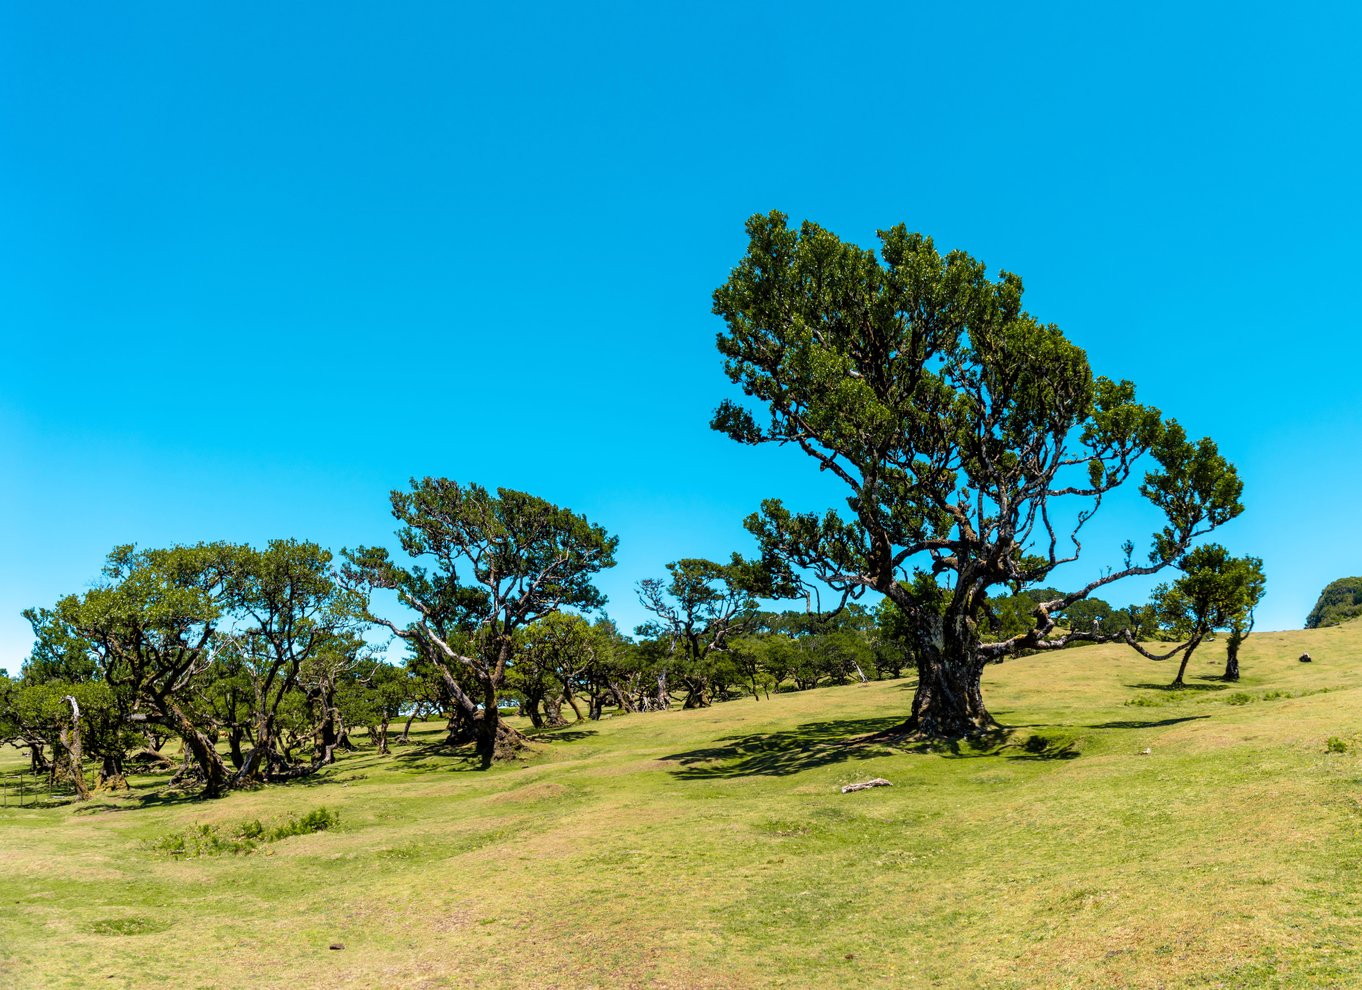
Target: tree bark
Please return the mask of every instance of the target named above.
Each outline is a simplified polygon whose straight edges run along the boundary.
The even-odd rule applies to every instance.
[[[35,776],[50,772],[51,764],[44,754],[45,746],[41,740],[29,739],[24,741],[30,752],[30,772]]]
[[[500,721],[498,704],[499,700],[495,683],[489,678],[484,684],[484,697],[482,717],[479,727],[476,749],[482,768],[487,770],[496,758],[497,731]]]
[[[1179,687],[1184,686],[1184,675],[1191,656],[1199,644],[1199,640],[1195,640],[1188,645],[1183,654],[1177,674],[1170,687]]]
[[[568,724],[562,714],[562,702],[560,697],[556,696],[551,697],[545,696],[544,701],[544,723],[551,727],[560,727]]]
[[[421,710],[419,705],[414,708],[407,718],[401,735],[398,741],[398,745],[405,745],[409,743],[409,738],[411,727]]]
[[[637,707],[617,684],[615,681],[608,681],[607,684],[610,692],[614,699],[616,704],[622,712],[631,713],[637,711]]]
[[[923,739],[955,739],[979,736],[998,729],[998,725],[984,705],[981,689],[982,674],[985,662],[979,655],[976,627],[972,619],[965,615],[949,616],[929,615],[921,624],[916,653],[918,680],[909,719],[899,727],[889,730],[891,735],[906,735]]]
[[[982,735],[999,727],[983,703],[981,688],[983,665],[976,657],[919,655],[917,666],[918,680],[910,717],[901,730],[908,734],[926,739],[955,739]]]
[[[542,728],[544,723],[542,714],[540,712],[540,698],[528,694],[520,707],[522,717],[528,718],[533,728],[537,729]]]
[[[204,797],[215,798],[221,796],[226,792],[230,777],[226,765],[211,739],[192,724],[186,715],[174,703],[167,701],[163,703],[163,713],[181,737],[187,750],[197,764],[204,778]]]
[[[1226,664],[1223,679],[1227,681],[1238,681],[1240,676],[1239,657],[1239,649],[1243,639],[1237,632],[1231,632],[1227,642]]]
[[[80,728],[80,714],[78,704],[73,696],[67,695],[63,700],[69,702],[72,715],[70,727],[63,726],[59,730],[59,740],[68,753],[70,761],[70,771],[72,782],[79,800],[89,800],[90,792],[84,777],[82,758],[82,746]]]
[[[126,777],[121,753],[109,752],[103,755],[101,770],[96,779],[95,789],[103,791],[124,791],[129,789]]]
[[[229,757],[235,769],[240,771],[245,763],[245,758],[241,746],[243,735],[243,729],[238,725],[233,725],[228,731]]]
[[[484,683],[484,708],[479,714],[477,727],[476,751],[482,769],[489,769],[494,761],[513,759],[526,741],[525,737],[513,727],[500,718],[497,691],[494,684]]]

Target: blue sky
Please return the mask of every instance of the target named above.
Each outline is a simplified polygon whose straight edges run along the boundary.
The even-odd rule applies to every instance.
[[[744,218],[775,207],[869,245],[876,229],[902,221],[1026,279],[1028,308],[1087,349],[1096,371],[1137,381],[1142,397],[1218,443],[1244,474],[1248,511],[1220,535],[1234,550],[1263,556],[1270,581],[1259,628],[1296,628],[1328,579],[1362,572],[1360,333],[1359,14],[1347,5],[1131,5],[933,5],[667,4],[141,4],[5,5],[0,16],[0,464],[0,667],[18,668],[31,639],[18,611],[88,585],[112,545],[298,535],[335,547],[390,540],[386,491],[425,473],[526,489],[583,512],[622,537],[619,566],[601,582],[623,627],[641,619],[631,586],[677,557],[752,550],[740,520],[769,494],[810,509],[832,504],[807,463],[791,453],[740,448],[706,428],[711,409],[727,393],[708,297],[742,253]],[[1117,562],[1119,542],[1144,524],[1117,508],[1087,544],[1090,569]]]

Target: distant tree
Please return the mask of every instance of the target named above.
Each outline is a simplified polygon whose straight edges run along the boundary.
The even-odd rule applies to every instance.
[[[480,486],[430,477],[412,483],[411,492],[391,492],[392,512],[402,525],[398,534],[403,550],[415,561],[430,561],[431,570],[421,565],[399,566],[382,547],[347,551],[346,577],[351,586],[366,592],[375,588],[395,591],[400,602],[415,613],[414,621],[402,626],[369,610],[366,617],[406,641],[441,672],[452,698],[468,720],[476,724],[477,751],[484,767],[520,746],[520,736],[499,714],[500,697],[515,650],[515,633],[523,627],[563,608],[590,610],[604,605],[605,597],[591,582],[600,570],[613,566],[617,539],[579,515],[531,495],[503,488],[493,495]],[[454,667],[468,673],[479,689],[482,710],[460,685]]]
[[[1266,578],[1263,572],[1261,559],[1253,557],[1238,558],[1234,566],[1238,576],[1239,601],[1229,609],[1226,663],[1223,677],[1227,681],[1237,681],[1240,675],[1239,651],[1243,643],[1254,627],[1256,609],[1265,591]]]
[[[1306,620],[1305,628],[1310,629],[1336,625],[1362,615],[1362,577],[1344,577],[1331,582],[1324,588]]]
[[[580,615],[560,612],[548,615],[522,629],[511,679],[527,686],[532,700],[541,701],[548,693],[557,694],[572,710],[577,722],[582,722],[586,717],[579,702],[579,694],[588,691],[588,675],[602,650],[608,648],[593,625]],[[533,723],[539,720],[537,709],[533,705],[528,713]]]
[[[49,779],[55,780],[59,775],[70,781],[78,800],[87,800],[90,796],[90,789],[85,779],[83,732],[89,713],[83,712],[77,696],[88,701],[94,701],[93,694],[102,687],[100,701],[107,701],[107,687],[89,682],[75,684],[59,681],[49,681],[17,687],[9,698],[7,716],[9,737],[39,742],[53,753],[52,762],[48,766]]]
[[[411,683],[402,668],[379,659],[364,671],[357,671],[343,682],[337,693],[337,704],[345,725],[364,727],[380,755],[390,754],[388,731],[392,720],[398,717],[404,705],[409,703]]]
[[[585,681],[590,695],[589,713],[591,718],[599,720],[606,705],[613,704],[622,712],[633,712],[639,710],[638,697],[641,673],[635,644],[620,632],[613,620],[603,615],[593,623],[594,641],[586,671]]]
[[[1202,642],[1216,630],[1239,627],[1241,634],[1235,645],[1235,680],[1237,676],[1237,650],[1265,586],[1260,559],[1249,557],[1232,557],[1220,544],[1208,544],[1190,551],[1177,564],[1183,574],[1173,582],[1159,585],[1153,593],[1152,603],[1161,625],[1169,637],[1181,641],[1170,652],[1157,655],[1145,649],[1128,633],[1126,638],[1129,644],[1144,656],[1157,660],[1167,659],[1181,652],[1182,658],[1172,686],[1182,686],[1190,658]]]
[[[1133,604],[1119,610],[1113,618],[1119,628],[1130,633],[1131,637],[1137,641],[1148,641],[1161,637],[1157,613],[1152,605],[1146,604]]]
[[[672,678],[681,682],[686,693],[682,708],[707,707],[712,701],[717,682],[742,676],[727,653],[733,639],[749,631],[758,618],[758,597],[786,597],[789,592],[789,581],[784,572],[775,573],[765,564],[733,554],[729,563],[723,564],[701,558],[687,558],[668,563],[669,580],[653,578],[641,580],[637,587],[640,604],[655,617],[637,628],[638,634],[657,641],[662,665],[659,678],[658,705],[668,707]]]
[[[284,767],[276,746],[278,712],[285,697],[297,687],[301,668],[336,637],[352,629],[358,619],[359,602],[344,594],[333,578],[331,553],[311,541],[271,540],[264,549],[239,548],[222,605],[232,616],[230,650],[237,656],[251,692],[248,701],[254,746],[239,765],[238,780],[266,779]]]
[[[134,699],[140,717],[156,720],[181,737],[202,778],[206,797],[220,796],[230,785],[232,776],[216,747],[216,728],[205,722],[194,695],[225,641],[218,634],[223,615],[225,593],[241,548],[232,544],[216,543],[147,550],[126,546],[117,548],[107,557],[103,584],[83,594],[64,597],[50,610],[29,613],[31,618],[60,630],[52,635],[80,640],[105,683]]]
[[[27,696],[19,708],[42,717],[30,728],[47,727],[40,750],[62,748],[69,756],[74,742],[85,756],[101,761],[94,787],[103,790],[119,790],[127,788],[124,765],[127,752],[138,743],[139,735],[128,721],[137,699],[126,687],[114,687],[105,682],[86,641],[52,609],[35,608],[24,611],[36,638],[30,655],[23,667],[17,688]],[[39,753],[35,753],[34,770],[42,763]],[[60,738],[63,727],[69,735],[65,742]],[[74,711],[79,711],[79,719],[73,721]]]
[[[980,686],[984,665],[1016,654],[1111,638],[1117,633],[1059,628],[1056,616],[1099,589],[1125,578],[1156,573],[1182,556],[1196,539],[1240,513],[1241,481],[1210,439],[1192,442],[1178,425],[1135,401],[1134,385],[1093,376],[1084,351],[1022,310],[1022,280],[1009,273],[990,281],[982,264],[960,251],[941,257],[929,239],[900,226],[881,232],[881,258],[807,222],[796,232],[775,212],[748,220],[748,253],[714,295],[714,310],[727,324],[717,338],[727,375],[756,401],[756,411],[732,400],[721,403],[712,425],[741,444],[795,445],[845,488],[847,513],[795,513],[773,498],[745,522],[766,554],[805,570],[847,598],[880,591],[921,630],[914,648],[919,680],[910,717],[897,731],[921,737],[958,737],[986,731],[996,724],[984,705]],[[999,641],[984,643],[981,626],[990,587],[1032,587],[1080,555],[1079,532],[1109,494],[1127,481],[1144,453],[1156,461],[1139,490],[1163,516],[1145,563],[1132,562],[1129,543],[1124,564],[1034,608],[1030,628]],[[951,579],[944,607],[913,592],[913,570]]]

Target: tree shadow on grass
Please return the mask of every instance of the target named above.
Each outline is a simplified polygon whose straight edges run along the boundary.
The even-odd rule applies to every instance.
[[[1037,726],[1009,726],[964,739],[934,740],[910,743],[901,747],[907,751],[960,759],[999,757],[1011,760],[1044,761],[1074,759],[1081,755],[1074,740],[1064,737],[1048,737],[1037,733],[1020,740],[1014,738],[1016,729]]]
[[[1177,692],[1184,691],[1189,692],[1222,691],[1227,689],[1231,685],[1218,676],[1207,676],[1202,679],[1211,683],[1185,683],[1181,685],[1175,685],[1164,683],[1143,682],[1124,685],[1131,689],[1153,690],[1167,692]]]
[[[167,788],[163,790],[139,796],[136,808],[165,807],[172,807],[189,804],[212,804],[216,799],[206,797],[202,792],[202,785],[193,785],[193,790],[174,788]]]
[[[1180,723],[1196,720],[1210,718],[1209,714],[1169,718],[1158,720],[1119,720],[1090,725],[1085,727],[1096,729],[1142,729],[1171,726]]]
[[[447,771],[482,770],[481,763],[472,743],[450,745],[442,741],[437,743],[419,744],[404,746],[401,752],[393,751],[393,765],[408,772],[427,771]]]
[[[526,737],[536,742],[552,742],[556,741],[569,742],[597,735],[599,730],[587,728],[557,727],[547,727],[526,732]]]
[[[901,718],[888,717],[808,723],[790,731],[723,737],[718,741],[727,745],[695,749],[661,758],[682,765],[670,773],[677,778],[688,780],[759,776],[784,776],[827,765],[890,755],[895,751],[887,744],[869,738],[901,722]]]
[[[891,731],[902,724],[902,717],[808,723],[790,731],[720,738],[722,745],[675,754],[661,758],[682,764],[670,773],[681,780],[712,779],[748,776],[784,776],[827,765],[911,753],[959,758],[1000,757],[1013,760],[1070,760],[1080,755],[1073,740],[1035,735],[1014,742],[1014,728],[1003,728],[967,739],[920,741],[895,738]]]

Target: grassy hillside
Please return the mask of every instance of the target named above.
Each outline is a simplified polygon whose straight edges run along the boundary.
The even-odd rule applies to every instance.
[[[363,749],[316,779],[206,802],[162,795],[158,778],[140,778],[134,796],[75,807],[0,809],[0,988],[69,987],[990,987],[1357,987],[1362,978],[1362,623],[1305,632],[1255,634],[1245,646],[1243,682],[1220,684],[1221,643],[1193,662],[1187,691],[1163,691],[1174,669],[1100,646],[990,667],[985,699],[1014,733],[1000,747],[921,753],[847,742],[900,719],[912,697],[910,680],[834,688],[695,711],[624,717],[565,729],[524,763],[482,774],[423,743],[382,759]],[[273,841],[248,854],[175,859],[150,844],[199,823],[271,821],[326,805],[341,815],[337,829]],[[895,786],[843,795],[838,786],[877,775]],[[1345,741],[1347,752],[1328,752],[1331,736]]]

